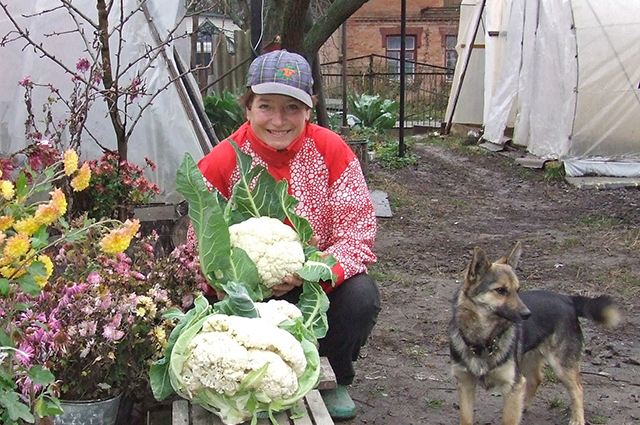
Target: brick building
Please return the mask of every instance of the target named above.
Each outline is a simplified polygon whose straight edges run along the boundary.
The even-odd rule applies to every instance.
[[[405,47],[407,60],[445,67],[455,68],[456,53],[455,48],[457,40],[460,0],[407,0],[406,5],[406,36]],[[346,21],[346,42],[347,59],[373,54],[395,58],[400,58],[401,37],[401,0],[370,0]],[[320,53],[321,63],[340,60],[342,30],[338,30],[324,45]],[[399,69],[399,61],[387,60],[387,66],[391,69]],[[412,65],[408,64],[408,73]]]

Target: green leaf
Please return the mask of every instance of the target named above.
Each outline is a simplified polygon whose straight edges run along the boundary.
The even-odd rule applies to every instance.
[[[266,374],[269,364],[270,363],[265,363],[261,368],[250,372],[247,374],[238,387],[238,391],[244,391],[251,388],[257,388],[260,384]]]
[[[39,385],[46,385],[55,382],[55,377],[53,373],[39,365],[34,365],[28,370],[27,375],[33,382],[34,384]]]
[[[328,323],[326,313],[329,307],[329,300],[322,288],[317,282],[304,281],[303,286],[303,291],[300,297],[297,307],[301,310],[303,317],[304,327],[314,335],[316,339],[324,338],[328,329]]]
[[[191,155],[187,153],[177,173],[176,188],[185,198],[189,205],[189,214],[199,245],[200,263],[204,274],[209,284],[217,290],[221,290],[221,283],[218,276],[230,267],[230,245],[228,227],[220,205],[217,200],[217,195],[211,193],[206,186],[201,173]]]
[[[17,198],[21,198],[27,196],[29,192],[28,180],[25,172],[23,170],[19,175],[15,183],[15,187],[16,195]]]
[[[231,266],[224,274],[224,280],[230,282],[243,283],[250,296],[253,301],[261,301],[264,297],[260,283],[260,276],[257,267],[243,249],[239,248],[234,248],[231,253]]]
[[[338,277],[333,273],[332,269],[337,263],[337,261],[333,255],[321,252],[315,247],[311,245],[305,246],[305,258],[307,259],[301,269],[297,271],[298,275],[305,280],[314,282],[323,281],[331,281],[334,285]]]
[[[0,346],[11,347],[15,346],[14,345],[13,341],[9,333],[4,329],[0,327]]]
[[[28,406],[22,403],[19,398],[17,393],[10,391],[8,392],[0,392],[0,406],[4,407],[4,408],[8,414],[10,419],[14,421],[21,419],[29,423],[33,423],[35,419],[31,413]]]
[[[276,182],[274,177],[270,175],[262,165],[257,165],[252,168],[252,157],[242,152],[234,141],[229,139],[236,152],[240,178],[238,182],[234,185],[231,197],[231,201],[237,214],[239,214],[244,220],[253,217],[269,216],[283,221],[285,217],[285,213],[278,198],[273,196],[275,190]]]
[[[39,397],[36,401],[35,406],[35,411],[39,417],[45,418],[43,417],[51,416],[60,415],[64,413],[59,400],[55,398],[44,399],[43,397]]]
[[[288,193],[289,188],[287,180],[283,179],[277,182],[273,176],[267,172],[263,166],[259,165],[251,168],[252,162],[251,156],[242,152],[231,139],[230,142],[236,151],[238,165],[241,177],[234,187],[230,203],[235,207],[235,212],[241,219],[230,223],[242,221],[252,217],[268,216],[284,221],[287,217],[303,242],[308,242],[313,235],[313,230],[307,219],[298,215],[293,211],[299,202],[296,198]]]
[[[234,281],[230,281],[223,287],[226,294],[225,298],[214,305],[214,311],[220,313],[228,315],[233,315],[251,318],[259,317],[259,314],[255,306],[253,298],[247,289],[246,285]]]
[[[33,261],[27,268],[27,273],[28,273],[35,277],[39,277],[46,278],[47,274],[47,271],[44,263],[40,261]]]
[[[41,225],[31,238],[31,244],[33,249],[36,250],[42,249],[48,245],[49,234],[47,230],[47,226]]]
[[[36,296],[40,294],[41,290],[40,286],[37,283],[35,279],[31,274],[28,273],[21,276],[17,280],[21,290],[27,294],[32,296]]]
[[[5,297],[9,294],[10,286],[10,282],[8,279],[4,278],[0,278],[0,295],[1,297]]]
[[[205,297],[200,294],[194,301],[194,307],[181,317],[181,319],[171,333],[164,353],[164,357],[151,365],[149,376],[152,390],[154,397],[159,401],[163,400],[173,393],[174,389],[171,379],[170,373],[172,353],[175,346],[183,331],[188,328],[194,323],[211,314],[212,309]],[[174,316],[174,311],[169,314]]]

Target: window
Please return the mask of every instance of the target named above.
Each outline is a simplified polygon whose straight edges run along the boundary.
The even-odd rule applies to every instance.
[[[445,67],[450,68],[452,75],[457,62],[458,55],[456,49],[457,40],[457,36],[451,35],[445,35]]]
[[[388,72],[398,74],[398,79],[400,72],[401,36],[400,35],[388,35],[386,38],[386,51]],[[406,75],[415,73],[416,45],[416,36],[411,35],[409,36],[405,36],[405,71]],[[413,78],[412,74],[409,78]]]

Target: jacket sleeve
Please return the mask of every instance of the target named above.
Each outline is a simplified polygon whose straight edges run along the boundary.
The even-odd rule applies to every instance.
[[[333,228],[331,235],[319,249],[325,252],[333,254],[338,261],[333,271],[338,275],[337,286],[350,277],[367,271],[366,265],[376,262],[376,257],[373,250],[377,228],[377,224],[375,212],[365,179],[357,159],[353,159],[330,189],[330,203],[333,207],[331,211],[330,224]],[[323,283],[324,292],[330,292],[333,288],[330,283]]]

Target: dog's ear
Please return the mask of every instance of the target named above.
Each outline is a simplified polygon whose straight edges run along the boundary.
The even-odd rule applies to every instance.
[[[515,270],[519,261],[522,251],[522,247],[520,241],[517,241],[514,247],[509,255],[506,260],[506,264],[510,266],[511,266],[511,268]]]
[[[481,248],[475,246],[472,259],[467,271],[467,275],[466,284],[470,286],[478,282],[491,266],[486,254]]]

